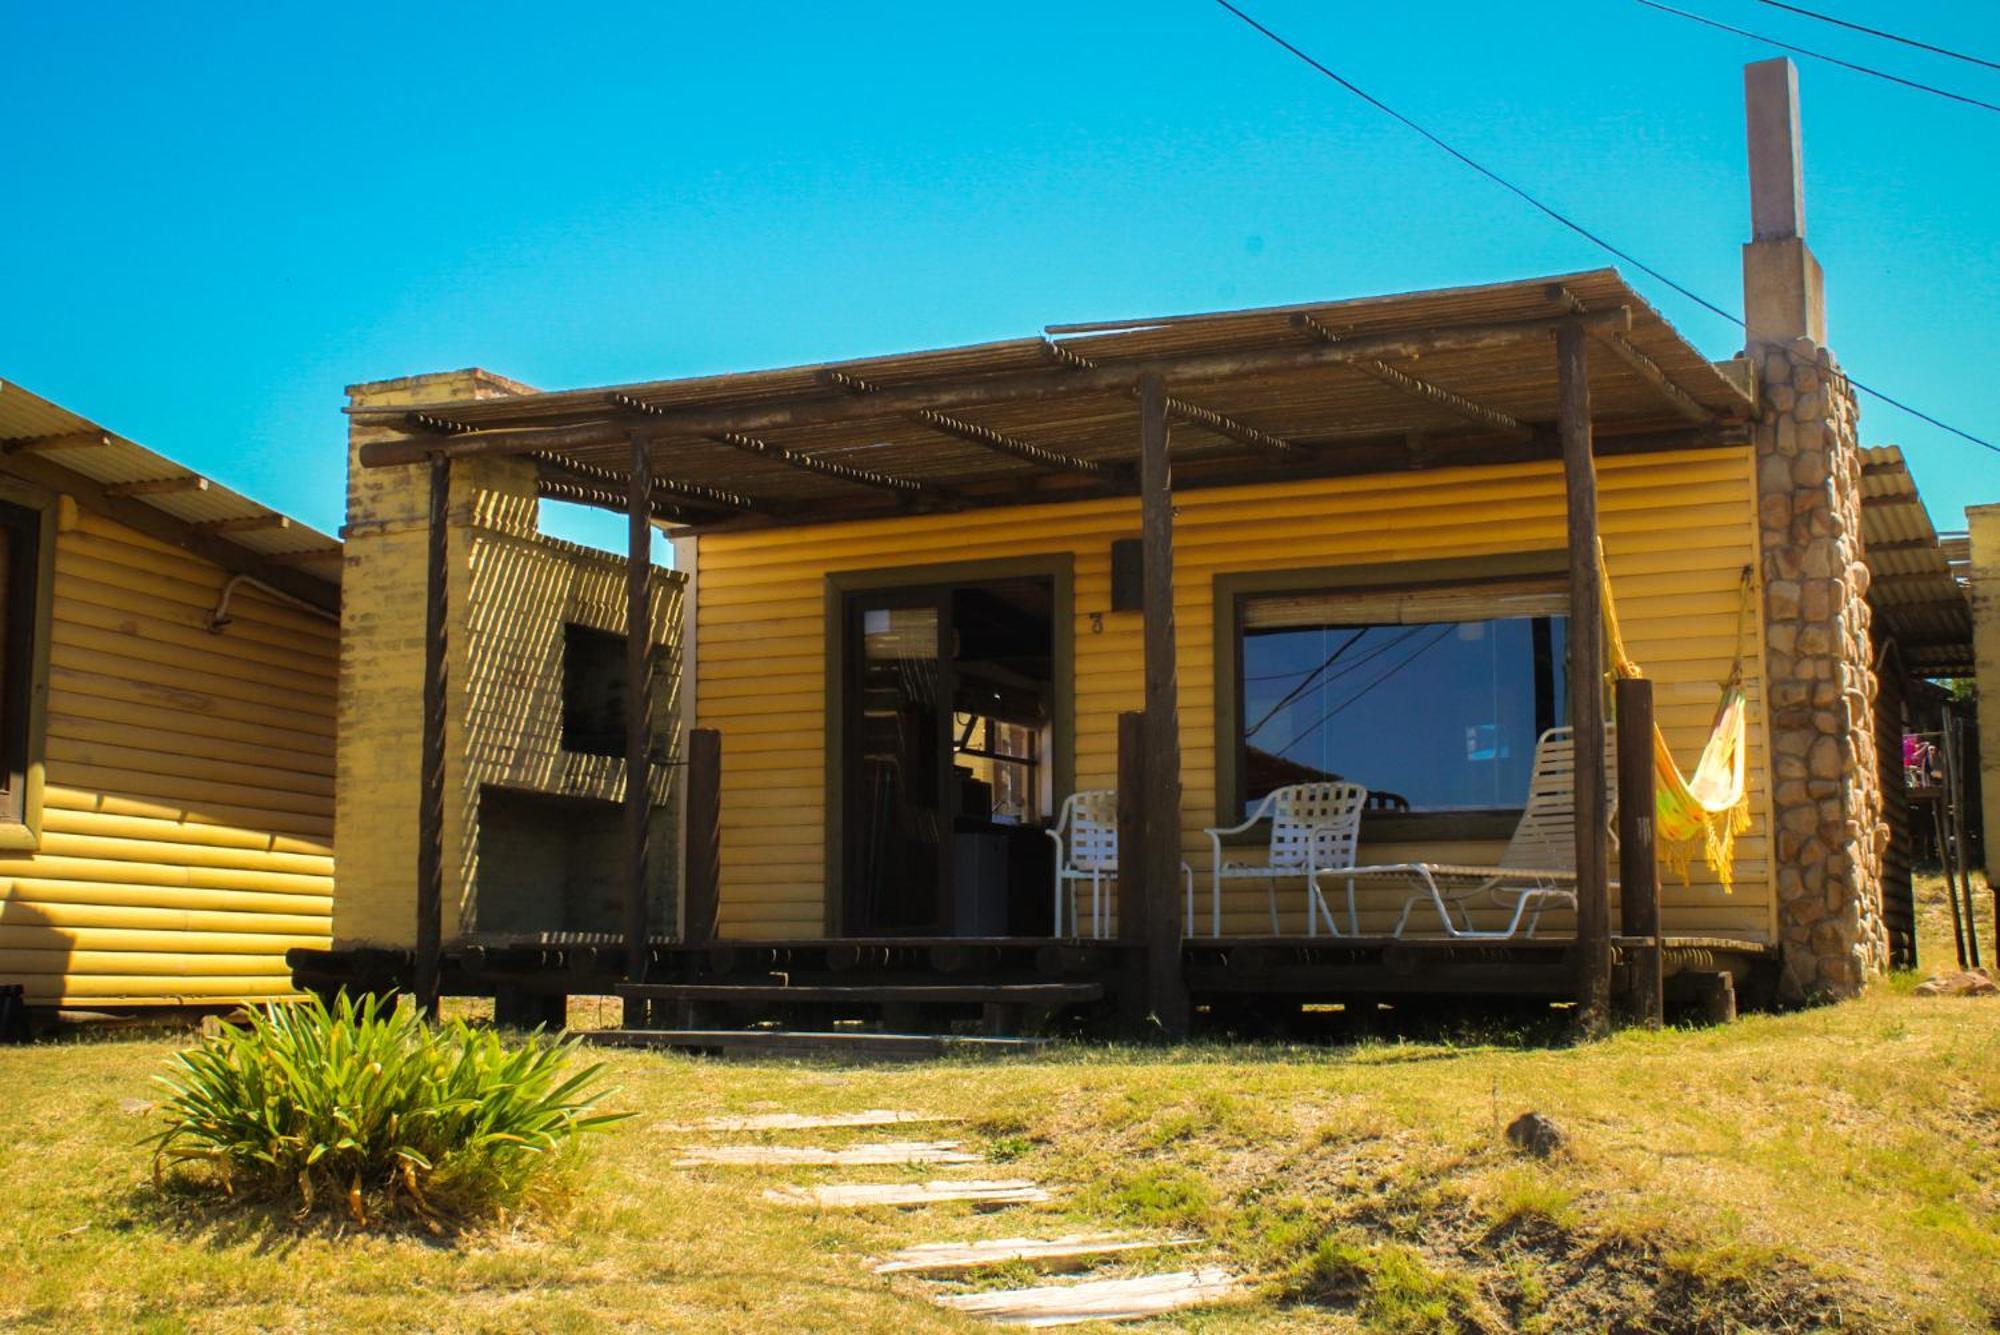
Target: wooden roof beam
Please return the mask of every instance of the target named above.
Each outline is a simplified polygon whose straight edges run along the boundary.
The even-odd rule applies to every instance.
[[[1292,442],[1220,413],[1169,394],[1164,400],[1167,415],[1245,444],[1289,457],[1303,457],[1305,452]],[[1061,344],[1045,339],[1043,345],[1053,359],[1065,367],[1080,371],[1097,370],[1097,364]],[[1130,392],[1136,400],[1141,394],[1140,383],[1135,380]]]
[[[182,474],[151,479],[119,483],[107,484],[104,489],[107,495],[119,497],[145,496],[191,492],[204,492],[210,489],[210,480],[197,474]]]
[[[934,493],[936,489],[918,480],[897,477],[824,459],[776,445],[746,433],[732,430],[701,432],[710,440],[793,468],[857,485],[892,491],[911,496]],[[628,411],[655,418],[672,418],[676,414],[623,394],[613,394],[613,401]]]
[[[10,438],[0,443],[0,450],[8,454],[39,454],[86,448],[96,448],[110,445],[114,439],[109,433],[97,430],[86,430],[29,437]]]
[[[669,504],[681,502],[724,510],[772,512],[781,508],[725,489],[655,477],[652,482],[652,491],[656,499]],[[623,495],[627,482],[625,475],[615,470],[570,459],[560,454],[538,452],[530,456],[541,467],[565,473],[573,480],[613,490]]]
[[[1350,363],[1354,368],[1409,396],[1434,405],[1465,419],[1505,434],[1524,437],[1532,434],[1532,428],[1510,415],[1482,404],[1393,366],[1378,358],[1362,358]],[[1307,312],[1297,312],[1292,317],[1293,325],[1327,345],[1340,345],[1344,338]]]
[[[544,498],[589,506],[624,513],[628,508],[628,498],[623,491],[548,478],[538,478],[536,484],[537,494]],[[710,522],[716,518],[714,513],[695,513],[655,497],[651,505],[652,516],[656,519],[675,524]]]
[[[919,408],[902,415],[942,434],[969,441],[994,451],[1049,470],[1071,472],[1095,476],[1108,476],[1117,471],[1112,465],[1051,449],[958,417],[927,408]],[[822,383],[859,395],[879,394],[881,387],[849,373],[829,368],[818,375]]]
[[[1167,357],[1080,369],[1067,369],[976,375],[884,390],[869,397],[827,400],[792,395],[775,402],[721,407],[645,408],[666,433],[714,438],[726,432],[749,436],[758,431],[825,425],[926,408],[941,412],[961,407],[1048,400],[1082,394],[1129,394],[1142,374],[1155,373],[1179,383],[1311,369],[1366,358],[1415,357],[1437,352],[1478,350],[1549,338],[1564,324],[1574,321],[1591,331],[1630,328],[1630,309],[1620,307],[1600,312],[1352,337],[1337,345],[1247,349]],[[410,439],[373,442],[361,448],[361,463],[373,467],[409,464],[438,451],[454,456],[494,453],[525,453],[616,444],[625,438],[628,421],[600,420],[559,427],[476,429],[436,444]],[[366,421],[404,413],[355,408],[349,413]]]
[[[196,527],[208,533],[227,534],[255,531],[289,529],[292,522],[288,516],[269,511],[263,513],[197,522]]]
[[[1606,348],[1665,399],[1678,414],[1692,422],[1705,425],[1715,420],[1716,415],[1697,401],[1672,380],[1656,362],[1636,347],[1618,330],[1592,327],[1591,331]],[[1584,303],[1561,284],[1551,284],[1548,289],[1549,297],[1579,317],[1591,314]]]

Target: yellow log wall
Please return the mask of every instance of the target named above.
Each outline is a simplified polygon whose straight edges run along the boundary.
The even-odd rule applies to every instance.
[[[87,1006],[204,1004],[292,994],[284,951],[328,944],[333,890],[332,844],[337,627],[334,622],[244,585],[231,598],[232,623],[218,634],[205,626],[229,573],[65,501],[57,512],[42,834],[34,851],[0,853],[0,982],[24,984],[30,1004]]]
[[[696,583],[697,724],[723,733],[721,933],[761,939],[824,933],[825,598],[828,573],[1071,552],[1073,559],[1077,787],[1115,787],[1117,713],[1141,706],[1141,618],[1110,611],[1109,543],[1139,532],[1136,501],[1108,500],[700,537]],[[1183,848],[1200,876],[1209,864],[1202,827],[1215,823],[1213,581],[1221,573],[1468,557],[1563,548],[1566,513],[1559,465],[1540,463],[1185,492],[1177,497],[1175,593],[1184,778]],[[1735,644],[1740,571],[1756,559],[1754,484],[1748,448],[1602,459],[1599,466],[1603,542],[1630,652],[1656,682],[1658,719],[1684,769],[1691,768],[1707,733]],[[1665,883],[1665,919],[1668,931],[1769,940],[1774,926],[1762,654],[1747,660],[1753,830],[1739,842],[1735,892],[1726,895],[1698,866],[1693,884]],[[1225,896],[1225,932],[1268,932],[1261,882],[1238,882]],[[1363,861],[1491,858],[1500,845],[1398,846],[1363,846]],[[1386,929],[1402,896],[1381,894],[1365,902],[1363,931]],[[1303,894],[1295,884],[1280,895],[1288,931],[1303,931]],[[1753,606],[1749,644],[1763,642]]]

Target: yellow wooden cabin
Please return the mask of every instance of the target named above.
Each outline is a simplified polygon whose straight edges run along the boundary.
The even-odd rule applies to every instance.
[[[627,513],[625,696],[675,705],[671,724],[628,712],[615,794],[625,813],[623,916],[616,955],[496,954],[463,911],[479,894],[456,879],[468,760],[447,681],[471,646],[429,640],[430,692],[399,716],[436,813],[386,856],[405,870],[369,881],[372,910],[301,970],[314,984],[560,990],[617,971],[633,1022],[850,1017],[983,1013],[999,1029],[1037,1010],[1103,1003],[1174,1028],[1233,1008],[1434,996],[1573,998],[1594,1014],[1617,982],[1643,1012],[1677,989],[1726,1011],[1739,984],[1761,997],[1851,994],[1889,963],[1911,922],[1897,850],[1898,718],[1878,707],[1881,664],[1945,653],[1888,588],[1924,556],[1901,526],[1892,565],[1877,567],[1855,399],[1827,344],[1818,266],[1802,240],[1791,67],[1771,61],[1748,71],[1756,239],[1745,250],[1746,346],[1717,361],[1697,350],[1612,269],[1256,310],[1057,326],[1025,339],[798,368],[538,394],[478,372],[351,403],[351,496],[429,498],[428,612],[437,627],[479,615],[453,513],[478,514],[484,494],[559,495]],[[1365,787],[1359,817],[1301,816],[1294,840],[1316,841],[1275,884],[1255,866],[1273,847],[1269,824],[1233,833],[1271,794],[1304,784]],[[1494,865],[1547,870],[1536,896],[1454,904],[1419,891]],[[673,535],[676,585],[668,608],[649,554],[653,527]],[[1651,813],[1700,837],[1655,859]],[[1118,836],[1078,855],[1076,806]],[[663,791],[673,800],[677,847],[658,837]],[[1317,912],[1300,861],[1328,868]]]
[[[4,661],[0,666],[0,742],[7,756],[0,805],[0,986],[31,1007],[116,1012],[138,1007],[211,1006],[294,994],[284,952],[327,941],[332,901],[334,715],[341,544],[9,382],[0,388],[0,544]]]

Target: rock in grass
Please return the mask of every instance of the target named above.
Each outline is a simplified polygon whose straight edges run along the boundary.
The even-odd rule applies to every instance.
[[[1505,1133],[1508,1141],[1522,1151],[1545,1158],[1564,1146],[1565,1135],[1552,1120],[1535,1111],[1524,1113],[1507,1126]]]
[[[1916,995],[1929,997],[1938,996],[1978,996],[2000,994],[2000,987],[1984,969],[1971,969],[1954,973],[1938,975],[1917,986],[1914,990]]]

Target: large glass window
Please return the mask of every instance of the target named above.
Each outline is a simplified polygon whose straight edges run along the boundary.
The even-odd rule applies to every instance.
[[[1245,807],[1284,784],[1339,778],[1366,785],[1378,809],[1420,812],[1467,812],[1518,809],[1524,802],[1536,738],[1566,718],[1566,622],[1559,593],[1534,590],[1485,596],[1278,596],[1245,600],[1240,625],[1239,771]]]

